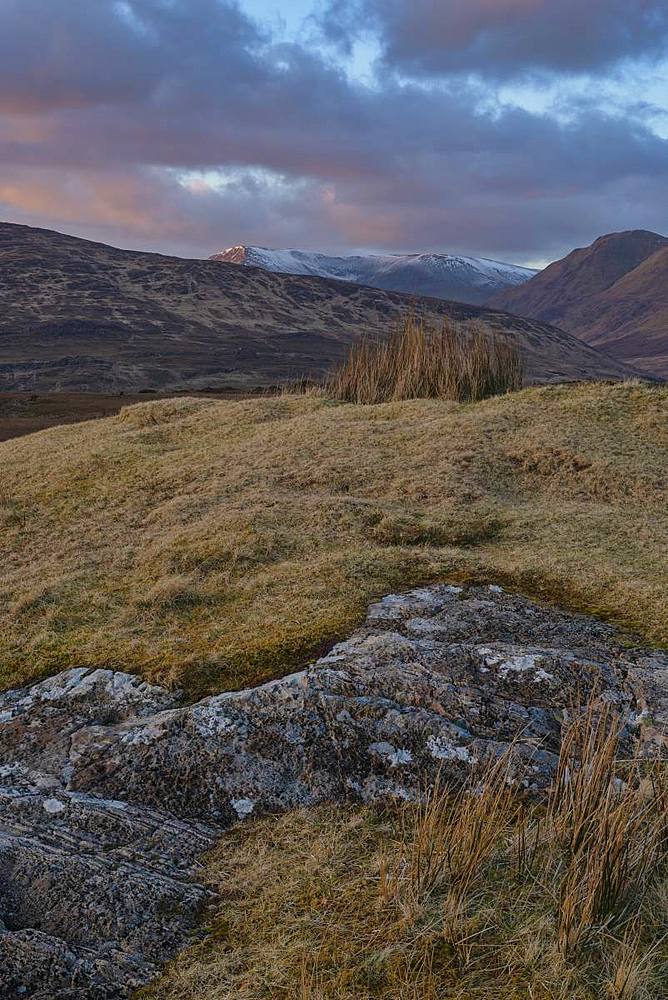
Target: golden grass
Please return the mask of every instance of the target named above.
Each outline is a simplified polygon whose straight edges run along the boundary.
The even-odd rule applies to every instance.
[[[572,724],[564,737],[557,774],[549,805],[548,817],[553,837],[563,852],[557,926],[558,948],[565,956],[577,951],[587,944],[593,932],[624,923],[636,912],[645,887],[662,856],[665,845],[665,801],[662,789],[663,775],[657,773],[657,779],[645,794],[641,762],[625,767],[623,779],[616,766],[623,726],[608,703],[601,706],[591,705],[583,717]]]
[[[325,380],[323,391],[326,396],[346,402],[361,404],[374,404],[393,401],[422,398],[448,399],[461,402],[478,401],[493,395],[519,390],[523,382],[523,366],[519,344],[493,335],[481,323],[458,327],[446,320],[440,329],[429,328],[422,319],[410,315],[395,333],[382,340],[364,339],[353,344],[345,362]]]
[[[73,665],[99,665],[136,670],[165,683],[183,684],[192,695],[253,683],[286,671],[356,625],[373,596],[420,582],[469,577],[500,581],[528,593],[601,614],[657,643],[668,643],[666,459],[668,390],[633,384],[534,388],[468,405],[429,399],[361,407],[301,396],[233,401],[182,398],[137,404],[113,418],[54,429],[0,444],[0,684],[7,686]]]
[[[606,708],[593,707],[566,735],[557,782],[548,808],[524,805],[506,786],[506,762],[502,760],[456,793],[434,788],[423,805],[383,810],[319,808],[246,825],[229,833],[210,860],[211,881],[220,895],[208,939],[172,961],[163,978],[141,995],[154,1000],[385,1000],[655,1000],[668,992],[668,946],[663,932],[668,914],[665,825],[665,774],[648,783],[625,770],[627,784],[619,785],[619,725]],[[583,847],[591,855],[591,872],[576,860]],[[576,748],[584,754],[579,765],[572,756]],[[583,882],[573,881],[574,861]]]

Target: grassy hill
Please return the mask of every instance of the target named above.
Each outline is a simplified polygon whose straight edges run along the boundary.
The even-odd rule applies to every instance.
[[[417,582],[466,577],[492,579],[575,608],[599,613],[653,642],[668,643],[668,590],[666,586],[668,389],[627,383],[534,388],[473,404],[415,401],[360,407],[305,396],[232,401],[184,398],[137,403],[114,417],[50,430],[0,444],[0,684],[8,686],[74,665],[103,665],[133,670],[196,694],[251,684],[288,670],[355,626],[372,596]]]
[[[567,879],[569,857],[544,810],[512,811],[512,798],[496,801],[485,786],[468,811],[460,799],[437,801],[435,809],[319,808],[272,817],[231,830],[208,860],[211,885],[220,895],[207,940],[186,950],[168,965],[163,976],[135,999],[148,1000],[430,1000],[660,1000],[668,987],[668,948],[665,931],[667,881],[663,864],[645,892],[637,893],[628,906],[625,927],[595,926],[582,941],[568,945],[559,936],[560,908],[566,911],[575,894]],[[432,874],[441,865],[449,872],[440,876]]]
[[[420,581],[479,577],[604,616],[653,643],[668,644],[668,597],[665,556],[668,546],[668,388],[628,383],[533,388],[468,405],[429,399],[358,407],[308,395],[232,400],[173,398],[134,404],[112,417],[40,432],[0,444],[0,685],[9,686],[76,664],[121,667],[185,688],[189,695],[247,685],[286,672],[356,625],[371,597]],[[488,786],[475,796],[430,799],[424,808],[328,807],[291,812],[232,829],[208,859],[206,877],[219,894],[204,941],[180,954],[142,995],[151,1000],[437,1000],[516,1000],[529,995],[546,1000],[643,1000],[666,993],[668,949],[664,933],[666,908],[665,849],[647,889],[629,901],[621,931],[598,925],[582,943],[563,936],[564,918],[576,897],[569,847],[576,808],[550,816]],[[646,809],[642,790],[628,792],[644,823],[622,825],[641,868],[665,836],[665,782],[657,782],[653,809]],[[439,871],[458,857],[465,878],[423,879],[425,849]],[[617,799],[603,796],[606,807],[594,820],[607,830],[619,811]]]

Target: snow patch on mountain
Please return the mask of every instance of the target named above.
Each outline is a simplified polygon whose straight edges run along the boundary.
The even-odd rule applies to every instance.
[[[538,273],[534,269],[484,258],[430,253],[403,255],[362,255],[342,257],[291,249],[273,249],[256,246],[237,245],[214,255],[210,259],[250,267],[259,267],[268,271],[344,280],[383,289],[431,296],[474,304],[482,304],[498,291],[523,284]]]

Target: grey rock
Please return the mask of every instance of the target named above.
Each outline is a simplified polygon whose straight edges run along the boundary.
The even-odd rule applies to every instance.
[[[650,752],[662,752],[668,723],[668,654],[620,646],[611,628],[593,619],[545,608],[495,587],[434,586],[387,597],[371,607],[363,627],[307,669],[251,690],[224,693],[187,706],[177,696],[120,671],[73,669],[26,689],[0,693],[0,997],[120,1000],[155,976],[161,964],[195,935],[211,896],[201,879],[199,859],[228,826],[255,816],[325,801],[415,799],[437,772],[456,783],[481,763],[511,750],[513,782],[527,794],[540,794],[553,777],[564,718],[594,692],[613,702],[628,721],[628,739],[640,739]]]

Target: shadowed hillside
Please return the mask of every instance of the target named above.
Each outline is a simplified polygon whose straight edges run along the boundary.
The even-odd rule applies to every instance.
[[[668,239],[652,232],[633,231],[603,236],[587,248],[575,250],[564,259],[553,264],[522,286],[496,293],[489,303],[514,313],[557,325],[625,362],[657,375],[668,376]]]
[[[457,322],[481,318],[495,336],[517,338],[525,356],[529,381],[628,378],[629,370],[572,337],[546,325],[471,306],[378,290],[332,279],[279,274],[212,261],[192,260],[120,250],[48,231],[0,223],[0,389],[36,391],[59,390],[106,391],[264,385],[322,373],[343,357],[349,344],[360,336],[384,336],[410,311],[438,324],[445,315]]]

